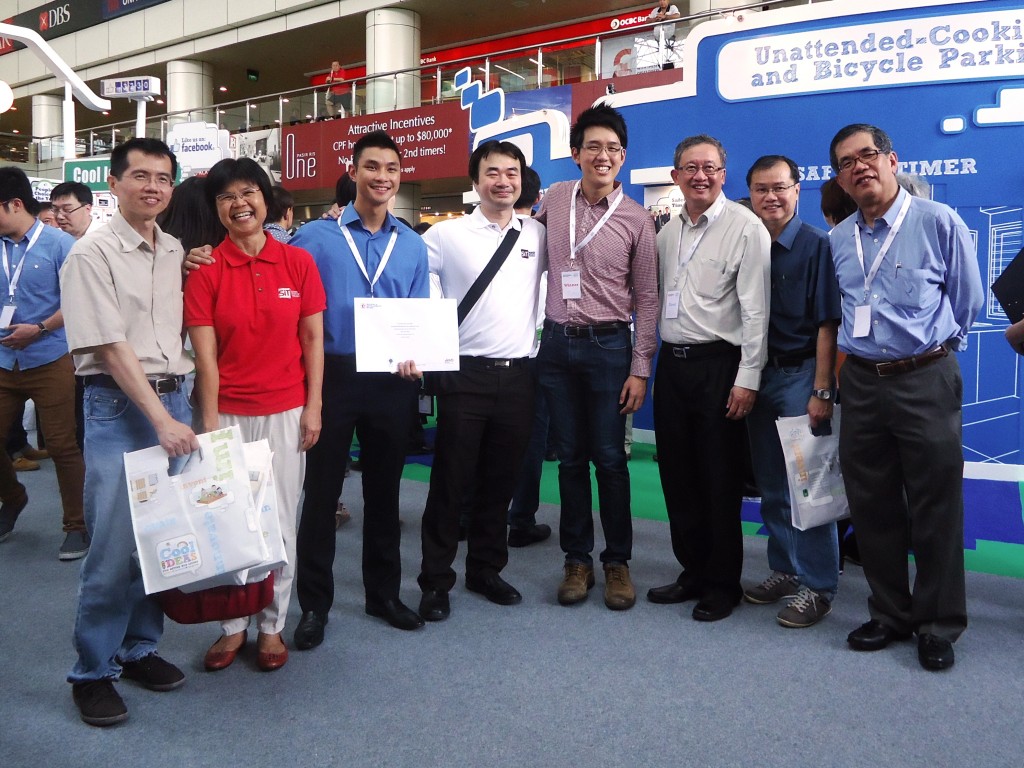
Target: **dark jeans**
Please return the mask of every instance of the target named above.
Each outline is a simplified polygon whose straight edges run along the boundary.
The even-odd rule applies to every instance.
[[[458,549],[460,516],[467,498],[472,500],[468,518],[466,574],[471,577],[500,573],[507,563],[506,516],[519,468],[529,437],[535,390],[534,376],[529,367],[488,368],[464,358],[461,371],[444,375],[445,385],[437,392],[438,413],[434,460],[422,526],[423,559],[419,583],[423,589],[451,590],[457,577],[452,567]]]
[[[361,452],[364,509],[363,522],[362,574],[367,602],[377,604],[398,597],[401,575],[399,492],[409,433],[410,400],[416,398],[416,385],[389,373],[356,373],[354,356],[326,356],[323,393],[323,426],[319,442],[308,454],[304,488],[305,496],[297,538],[296,589],[302,611],[328,612],[334,598],[335,514],[354,431],[358,438]]]
[[[519,472],[516,485],[508,512],[508,525],[515,529],[526,529],[536,525],[536,513],[539,507],[539,492],[542,475],[544,459],[547,448],[550,418],[546,400],[538,382],[536,394],[532,430]]]
[[[559,458],[559,485],[561,502],[560,543],[568,563],[591,564],[594,545],[594,528],[590,470],[590,462],[595,466],[601,519],[606,545],[600,556],[602,563],[625,563],[631,558],[632,536],[629,477],[624,446],[625,420],[619,401],[621,390],[630,373],[632,346],[628,327],[609,333],[571,337],[552,324],[546,324],[537,360],[539,380],[549,408],[554,448]]]

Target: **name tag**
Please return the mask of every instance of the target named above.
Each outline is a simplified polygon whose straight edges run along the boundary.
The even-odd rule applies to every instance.
[[[680,291],[667,291],[665,295],[664,317],[667,319],[674,319],[678,317],[679,304],[680,300]]]
[[[853,335],[854,338],[861,338],[869,336],[871,323],[871,309],[870,305],[860,305],[855,308]]]
[[[578,270],[570,270],[561,272],[561,279],[562,295],[563,299],[581,299],[581,272]]]
[[[5,304],[0,312],[0,328],[6,328],[11,325],[16,308],[16,306],[12,304]]]

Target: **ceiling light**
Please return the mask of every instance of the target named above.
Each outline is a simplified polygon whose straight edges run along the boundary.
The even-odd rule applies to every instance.
[[[218,90],[221,92],[225,92],[229,89],[225,86],[220,86]]]

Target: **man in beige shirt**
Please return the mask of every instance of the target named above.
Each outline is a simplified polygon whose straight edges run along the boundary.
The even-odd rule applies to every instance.
[[[120,676],[157,691],[170,691],[185,682],[181,671],[155,653],[164,625],[159,602],[145,594],[141,572],[133,560],[135,545],[121,454],[161,444],[170,457],[183,457],[199,446],[190,426],[191,412],[183,377],[194,368],[182,348],[181,246],[176,239],[162,232],[154,221],[168,204],[177,169],[175,157],[162,141],[133,138],[112,152],[108,182],[120,208],[108,226],[79,240],[61,270],[62,304],[69,347],[75,358],[77,375],[85,377],[86,523],[92,536],[92,549],[82,567],[74,641],[79,658],[68,676],[83,722],[104,727],[127,719],[127,708],[112,684]]]

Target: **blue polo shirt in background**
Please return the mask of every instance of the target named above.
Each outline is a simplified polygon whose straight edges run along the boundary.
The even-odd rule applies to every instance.
[[[771,295],[767,352],[771,356],[785,355],[816,350],[818,330],[823,323],[839,320],[841,316],[840,297],[827,234],[793,216],[771,247]]]
[[[398,233],[392,254],[373,291],[375,298],[429,298],[429,276],[427,251],[421,237],[388,212],[383,226],[377,233],[371,233],[364,228],[353,205],[348,205],[338,220],[316,220],[302,226],[288,243],[311,253],[318,268],[327,298],[327,308],[324,315],[324,346],[326,355],[353,355],[355,351],[354,326],[354,300],[371,296],[369,282],[357,265],[340,226],[347,227],[364,261],[366,272],[373,279],[394,230]]]
[[[858,338],[853,337],[855,308],[864,302],[864,279],[891,228],[908,193],[901,189],[890,209],[869,226],[859,211],[836,226],[830,234],[834,263],[842,294],[842,316],[838,345],[842,351],[868,360],[885,361],[921,355],[948,341],[958,350],[965,349],[967,332],[983,306],[984,296],[974,242],[964,221],[949,206],[913,196],[909,211],[870,287],[867,300],[871,307],[870,335]],[[861,237],[865,263],[863,269],[857,256],[855,237]]]
[[[59,271],[75,242],[74,237],[56,228],[44,225],[37,220],[21,240],[16,243],[6,236],[2,238],[7,250],[8,266],[12,277],[24,258],[25,263],[15,289],[14,300],[16,307],[11,323],[36,324],[44,321],[60,309],[60,292]],[[51,363],[69,353],[65,331],[63,327],[40,336],[23,350],[16,350],[0,345],[0,366],[7,370],[14,370],[15,364],[21,370],[34,368]],[[0,300],[5,306],[10,300],[10,283],[6,271],[0,268]],[[41,230],[36,242],[26,254],[26,249],[37,229]],[[0,328],[0,337],[8,335],[9,331]]]

